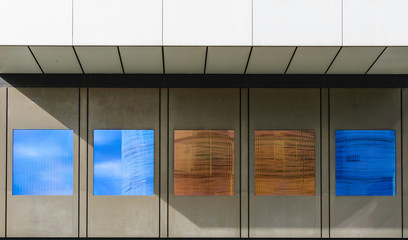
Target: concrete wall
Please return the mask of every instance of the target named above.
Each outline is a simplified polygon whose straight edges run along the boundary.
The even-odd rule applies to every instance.
[[[382,89],[227,89],[157,89],[37,88],[11,88],[0,88],[0,236],[15,237],[59,236],[72,237],[287,237],[398,237],[407,236],[407,211],[402,204],[407,198],[408,177],[402,178],[407,172],[406,148],[402,149],[407,143],[407,89],[394,88]],[[394,129],[396,134],[397,195],[392,197],[335,197],[334,129]],[[125,196],[93,196],[92,182],[93,152],[93,129],[155,129],[155,195],[147,197]],[[314,129],[316,133],[316,187],[315,196],[300,197],[254,196],[254,144],[254,129]],[[176,197],[173,192],[173,131],[179,129],[230,129],[235,131],[235,191],[233,196],[191,197],[186,196]],[[12,196],[12,130],[17,128],[34,129],[74,129],[74,194],[70,196]]]
[[[408,3],[404,0],[240,0],[72,0],[1,0],[0,5],[1,10],[0,24],[2,31],[1,45],[76,45],[155,46],[159,45],[198,46],[311,46],[403,46],[408,45],[407,16]]]

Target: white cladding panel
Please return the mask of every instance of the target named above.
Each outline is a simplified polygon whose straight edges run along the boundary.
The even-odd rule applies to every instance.
[[[74,0],[74,9],[73,13],[74,17],[74,26],[73,39],[74,45],[162,45],[162,0]]]
[[[344,0],[343,4],[344,46],[404,46],[408,45],[408,1],[404,0]]]
[[[342,43],[342,0],[253,0],[253,42],[254,46],[340,46]]]
[[[252,44],[252,15],[251,0],[163,0],[163,45],[167,46],[174,45],[199,45],[210,45],[208,46],[219,45],[223,46],[236,45],[247,46]]]
[[[0,28],[1,34],[0,41],[0,45],[72,45],[72,0],[0,0]]]

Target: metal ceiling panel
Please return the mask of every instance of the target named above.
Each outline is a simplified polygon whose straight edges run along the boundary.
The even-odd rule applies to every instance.
[[[120,52],[125,73],[130,74],[146,73],[159,74],[163,74],[163,64],[162,51],[162,47],[119,47]]]
[[[30,47],[39,64],[45,73],[82,73],[82,71],[79,64],[74,51],[71,46],[64,47]]]
[[[368,74],[408,74],[408,47],[387,47],[387,48],[369,71]]]
[[[327,73],[330,74],[365,74],[369,68],[374,62],[382,51],[383,51],[385,47],[343,47],[340,51]]]
[[[31,53],[27,46],[0,46],[0,73],[42,73],[42,72]]]
[[[114,73],[118,74],[123,73],[121,63],[119,56],[118,47],[75,47],[77,54],[84,71],[86,74],[97,73]]]
[[[325,74],[326,71],[335,57],[340,47],[298,47],[294,56],[290,64],[288,69],[287,74]]]
[[[205,59],[206,51],[206,47],[164,47],[165,69],[165,73],[176,74],[184,74],[182,73],[191,74],[203,74],[204,72]]]
[[[293,54],[295,47],[254,47],[252,51],[250,59],[248,65],[247,72],[245,73],[252,74],[284,74],[287,67]]]
[[[211,74],[242,74],[244,73],[251,47],[208,47],[207,59],[206,68],[206,73]]]

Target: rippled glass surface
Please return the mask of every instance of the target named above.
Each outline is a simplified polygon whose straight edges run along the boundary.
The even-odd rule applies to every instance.
[[[13,134],[13,195],[73,195],[73,130],[32,130],[14,129]]]
[[[336,157],[336,196],[395,196],[396,186],[395,188],[396,181],[395,176],[396,172],[395,151],[395,130],[335,130]]]
[[[174,195],[234,195],[234,130],[174,130]]]
[[[255,195],[283,195],[290,196],[315,195],[315,130],[257,130],[255,133]]]
[[[146,196],[154,194],[154,130],[94,130],[94,195],[133,195]]]

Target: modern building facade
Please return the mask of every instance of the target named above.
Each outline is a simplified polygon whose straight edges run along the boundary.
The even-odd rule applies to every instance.
[[[181,237],[228,238],[375,238],[402,238],[408,236],[408,178],[408,138],[408,2],[403,0],[44,0],[0,0],[0,237],[128,237],[177,238]],[[13,167],[23,150],[27,150],[27,171],[34,169],[34,152],[28,144],[17,147],[15,130],[46,130],[69,130],[73,137],[71,194],[17,194],[15,180],[20,173]],[[118,154],[110,164],[95,165],[96,147],[95,130],[153,130],[153,144],[140,143],[136,149],[132,144],[137,132],[122,131],[126,149],[112,147]],[[154,194],[95,194],[95,172],[135,181],[138,189]],[[218,134],[192,134],[175,141],[179,130],[211,130]],[[49,148],[57,139],[38,138]],[[370,182],[368,187],[354,188],[356,181]],[[59,147],[51,156],[64,155],[65,147]],[[153,176],[139,169],[153,165]],[[373,159],[383,164],[364,168]],[[54,169],[61,169],[56,160],[49,163]],[[132,162],[133,156],[140,156],[141,162]],[[181,188],[175,192],[175,181],[179,181]],[[337,191],[340,186],[349,187],[348,191]],[[132,175],[132,167],[139,175]],[[266,184],[256,185],[262,179]]]

